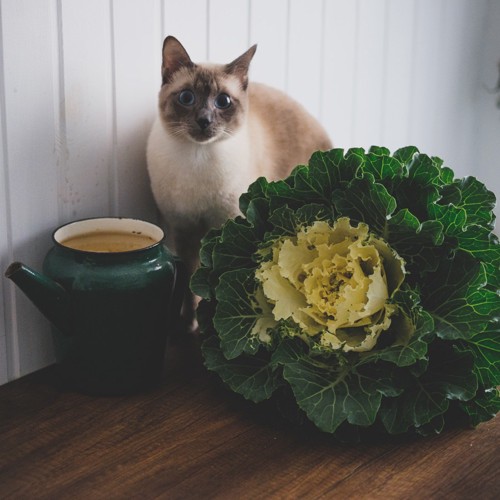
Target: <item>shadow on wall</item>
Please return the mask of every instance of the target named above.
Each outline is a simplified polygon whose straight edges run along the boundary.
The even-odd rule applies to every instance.
[[[497,100],[497,106],[500,110],[500,61],[499,59],[498,65],[498,69],[499,75],[498,79],[497,84],[494,90],[498,95]]]

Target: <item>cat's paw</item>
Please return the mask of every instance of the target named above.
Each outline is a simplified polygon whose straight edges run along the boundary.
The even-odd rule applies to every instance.
[[[190,320],[192,321],[186,322],[186,331],[188,334],[192,334],[195,335],[199,334],[199,325],[197,320],[195,319]]]
[[[176,334],[179,336],[185,336],[185,334],[196,335],[199,333],[199,325],[197,319],[192,315],[181,315],[181,317],[179,318],[176,330]]]

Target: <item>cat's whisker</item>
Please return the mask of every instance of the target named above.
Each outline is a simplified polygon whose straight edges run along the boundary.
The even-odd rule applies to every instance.
[[[223,129],[221,133],[221,135],[225,138],[229,138],[233,137],[234,133],[234,132],[224,129]]]
[[[179,125],[175,127],[172,127],[171,130],[172,135],[176,137],[180,137],[185,136],[189,134],[189,129],[184,125],[186,124],[179,123]]]

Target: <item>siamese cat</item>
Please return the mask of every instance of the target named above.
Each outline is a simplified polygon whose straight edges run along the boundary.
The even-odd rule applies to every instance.
[[[193,63],[185,49],[176,38],[169,36],[164,40],[162,55],[162,84],[159,94],[159,115],[151,130],[147,147],[147,164],[154,198],[164,220],[167,244],[185,263],[190,274],[196,271],[201,240],[210,228],[220,227],[226,220],[239,214],[238,199],[260,175],[270,180],[285,178],[296,165],[306,163],[313,151],[331,149],[331,143],[324,129],[302,106],[280,91],[266,85],[250,82],[248,78],[249,66],[256,50],[256,44],[229,64]],[[193,321],[196,300],[192,297],[191,306],[185,307],[186,320]]]

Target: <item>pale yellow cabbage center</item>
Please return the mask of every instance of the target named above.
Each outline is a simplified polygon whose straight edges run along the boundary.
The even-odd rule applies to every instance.
[[[324,221],[316,221],[310,226],[301,229],[296,236],[283,238],[275,242],[271,248],[272,259],[263,262],[256,272],[256,276],[262,287],[263,294],[270,305],[274,321],[293,320],[307,336],[319,336],[319,343],[326,347],[348,351],[367,351],[374,347],[380,334],[391,325],[391,316],[397,309],[388,300],[393,292],[399,288],[404,278],[404,261],[390,248],[386,242],[370,233],[367,225],[362,223],[353,228],[348,218],[342,217],[332,225]]]

